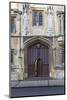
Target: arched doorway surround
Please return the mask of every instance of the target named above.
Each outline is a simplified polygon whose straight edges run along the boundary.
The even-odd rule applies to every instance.
[[[42,36],[38,37],[32,37],[28,39],[24,42],[24,73],[25,73],[27,77],[42,77],[40,76],[45,77],[47,76],[48,78],[50,75],[51,66],[52,60],[50,61],[51,56],[52,58],[52,51],[50,50],[52,50],[51,46],[51,42],[48,38],[40,37]]]

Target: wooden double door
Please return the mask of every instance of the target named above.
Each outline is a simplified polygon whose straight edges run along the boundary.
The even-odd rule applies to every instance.
[[[35,43],[32,45],[28,47],[27,52],[27,56],[28,70],[28,77],[48,77],[49,75],[49,50],[48,46],[45,45],[41,43],[37,42],[38,43]]]

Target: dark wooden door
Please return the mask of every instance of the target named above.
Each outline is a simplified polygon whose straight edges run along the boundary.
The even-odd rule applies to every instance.
[[[49,76],[49,50],[48,46],[46,46],[40,43],[37,43],[33,44],[33,45],[28,47],[28,52],[27,50],[28,57],[27,55],[28,69],[28,77],[45,77]]]

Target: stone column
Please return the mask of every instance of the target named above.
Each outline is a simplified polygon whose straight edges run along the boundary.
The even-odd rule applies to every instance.
[[[23,80],[24,76],[24,47],[23,40],[23,36],[21,40],[21,46],[22,50],[21,53],[22,51],[21,56],[22,56],[21,63],[21,80]]]
[[[59,22],[58,20],[59,26],[59,33],[62,35],[64,35],[64,14],[58,14],[58,18]]]
[[[55,76],[54,63],[54,59],[53,50],[52,45],[49,49],[49,67],[50,77],[54,78]]]
[[[27,57],[27,47],[24,47],[24,78],[25,80],[28,76],[28,70]]]
[[[49,6],[47,13],[48,13],[47,16],[47,31],[48,35],[52,35],[52,34],[54,30],[54,26],[53,28],[54,24],[53,16],[54,18],[53,13],[53,9],[50,7]]]
[[[55,65],[56,67],[56,38],[53,38],[52,49],[52,59],[53,57],[52,66],[52,77],[55,78],[56,78]]]
[[[29,14],[28,16],[29,12],[29,10],[28,12],[29,8],[28,5],[26,5],[24,6],[23,17],[23,33],[24,35],[28,35],[29,33]]]
[[[21,16],[22,12],[19,12],[19,14],[17,18],[18,20],[17,25],[18,23],[18,37],[19,35],[17,42],[18,40],[18,45],[17,43],[18,47],[17,50],[18,48],[18,63],[19,67],[17,71],[17,80],[23,80],[23,68],[24,64],[21,62],[25,62],[23,60],[23,55],[22,51],[23,47],[22,49],[23,43],[23,38],[20,36],[22,36],[21,29],[21,19],[22,21]]]
[[[61,33],[63,36],[64,32],[64,15],[62,15],[61,18]]]

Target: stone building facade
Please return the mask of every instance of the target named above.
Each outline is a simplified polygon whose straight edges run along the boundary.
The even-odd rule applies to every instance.
[[[22,80],[27,79],[30,77],[42,77],[57,78],[61,79],[64,78],[64,43],[65,25],[64,21],[65,19],[65,9],[63,5],[42,5],[34,4],[22,3],[24,4],[17,3],[13,3],[11,4],[10,15],[10,44],[11,48],[10,50],[11,66],[11,80]]]

